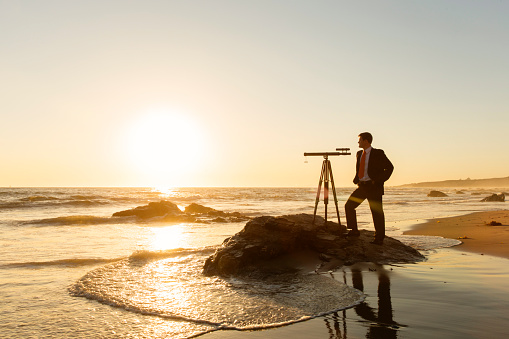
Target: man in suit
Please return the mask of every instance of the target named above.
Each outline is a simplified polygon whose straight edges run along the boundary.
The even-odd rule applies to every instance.
[[[373,218],[375,230],[375,237],[371,244],[382,245],[385,237],[385,220],[382,203],[382,197],[384,193],[384,182],[390,178],[394,168],[392,164],[385,154],[383,150],[371,147],[373,137],[370,133],[364,132],[359,135],[358,146],[364,150],[357,152],[356,173],[353,183],[359,186],[350,196],[345,205],[345,211],[347,223],[347,227],[349,230],[348,237],[356,237],[360,235],[357,225],[356,208],[367,198]]]

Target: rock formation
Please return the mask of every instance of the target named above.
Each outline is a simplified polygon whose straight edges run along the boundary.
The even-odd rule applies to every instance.
[[[135,208],[114,213],[112,217],[125,217],[132,216],[142,220],[156,219],[160,221],[191,222],[237,222],[249,220],[250,218],[245,216],[240,213],[236,212],[229,213],[216,210],[212,208],[199,205],[194,203],[186,207],[183,212],[175,203],[163,200],[159,202],[151,202],[147,205],[139,206]]]
[[[156,217],[169,216],[178,216],[182,215],[182,211],[178,207],[178,206],[168,201],[163,201],[157,202],[151,202],[147,205],[139,206],[135,208],[114,213],[112,216],[116,217],[135,216],[141,219],[147,219]]]
[[[221,219],[232,219],[236,221],[244,221],[250,219],[237,212],[229,212],[229,213],[213,209],[213,208],[203,206],[198,204],[193,203],[184,209],[186,213],[194,215],[203,215],[205,214],[211,217],[216,217],[215,221],[216,220]]]
[[[502,193],[498,195],[497,194],[493,194],[490,196],[486,197],[481,200],[481,202],[505,202],[505,195],[506,194]]]
[[[318,216],[313,224],[313,215],[304,214],[277,217],[267,216],[258,217],[248,222],[240,232],[225,240],[220,248],[211,256],[205,262],[203,273],[207,275],[245,275],[276,274],[290,270],[313,269],[318,266],[322,271],[359,262],[372,262],[380,264],[417,262],[423,260],[424,256],[414,249],[392,238],[386,237],[382,246],[370,243],[375,233],[371,231],[361,230],[361,236],[351,238],[344,235],[346,227],[330,221],[325,223],[324,219]]]
[[[449,196],[445,193],[440,191],[433,190],[429,192],[427,196],[430,197],[445,197]]]

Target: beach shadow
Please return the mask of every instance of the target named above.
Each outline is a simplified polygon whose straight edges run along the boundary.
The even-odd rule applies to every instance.
[[[398,331],[400,327],[407,327],[394,321],[393,311],[390,292],[390,279],[388,273],[382,265],[376,265],[376,273],[378,276],[378,287],[377,291],[378,301],[377,307],[372,307],[369,303],[365,301],[354,307],[356,314],[364,320],[370,323],[366,334],[366,338],[377,338],[390,339],[397,338]],[[329,335],[330,339],[347,339],[347,327],[346,310],[344,310],[341,317],[338,312],[333,313],[331,317],[324,319]],[[352,275],[352,284],[354,288],[364,292],[364,285],[362,268],[354,265],[350,268]],[[343,281],[347,283],[346,274]],[[375,271],[373,268],[369,270]]]

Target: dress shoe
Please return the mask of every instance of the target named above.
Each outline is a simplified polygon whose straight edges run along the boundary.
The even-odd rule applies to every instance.
[[[360,236],[360,232],[357,230],[350,230],[347,235],[347,236],[352,237],[356,237]]]
[[[380,240],[376,239],[370,242],[372,244],[379,245],[383,245],[383,240]]]

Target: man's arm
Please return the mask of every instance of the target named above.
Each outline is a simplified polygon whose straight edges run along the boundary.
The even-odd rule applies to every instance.
[[[382,179],[384,182],[388,180],[392,174],[394,169],[394,167],[392,163],[387,157],[383,151],[382,152],[383,158],[383,162],[384,164],[382,168],[383,168],[383,175]]]
[[[375,171],[372,172],[373,176],[370,175],[371,179],[376,183],[382,184],[389,179],[393,172],[394,167],[390,160],[388,159],[383,150],[377,149],[376,151],[376,161],[374,158],[373,164]]]

